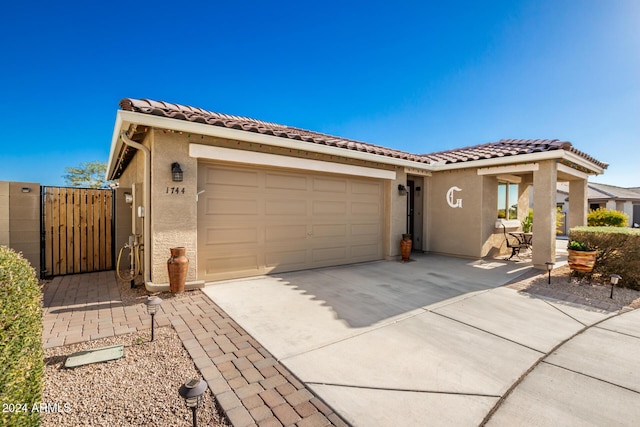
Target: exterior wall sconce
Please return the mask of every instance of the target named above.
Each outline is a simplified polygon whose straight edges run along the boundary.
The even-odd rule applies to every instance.
[[[179,164],[180,163],[175,162],[171,164],[171,168],[172,178],[173,182],[182,182],[183,180],[183,172]]]
[[[404,196],[407,194],[407,190],[405,186],[401,184],[399,184],[398,187],[399,195]]]
[[[21,190],[22,193],[29,193],[31,192],[31,188],[27,187],[22,187]]]

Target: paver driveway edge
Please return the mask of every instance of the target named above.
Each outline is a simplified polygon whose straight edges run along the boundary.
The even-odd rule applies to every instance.
[[[628,311],[620,311],[613,314],[590,325],[586,325],[581,329],[569,337],[560,342],[549,351],[541,357],[524,372],[497,401],[479,425],[481,427],[486,425],[501,406],[533,370],[537,367],[546,359],[564,345],[572,340],[576,337],[606,321],[621,315]]]

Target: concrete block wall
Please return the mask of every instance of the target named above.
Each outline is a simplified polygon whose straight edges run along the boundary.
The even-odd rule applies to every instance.
[[[40,254],[41,250],[40,233],[41,218],[40,209],[40,187],[39,183],[17,182],[0,182],[0,244],[7,246],[22,254],[31,264],[40,278]]]

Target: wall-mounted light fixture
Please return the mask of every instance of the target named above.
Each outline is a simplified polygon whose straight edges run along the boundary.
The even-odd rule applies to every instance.
[[[179,164],[180,163],[175,162],[171,164],[172,180],[175,182],[182,182],[183,180],[183,172]]]
[[[131,193],[125,192],[124,195],[125,203],[130,204],[134,203],[133,202],[133,197]]]
[[[415,188],[416,192],[420,192],[421,190],[421,188],[422,187],[418,186]]]
[[[407,194],[407,190],[405,186],[401,184],[399,184],[398,187],[399,195],[404,196]]]
[[[29,193],[31,192],[31,188],[27,187],[22,187],[21,190],[22,193]]]

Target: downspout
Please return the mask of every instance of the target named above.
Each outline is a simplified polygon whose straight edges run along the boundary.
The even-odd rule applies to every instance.
[[[144,273],[143,275],[145,286],[148,290],[148,286],[151,282],[151,253],[150,222],[151,186],[151,151],[145,146],[128,138],[125,131],[120,135],[123,142],[127,145],[138,150],[142,150],[144,154],[144,211],[143,225],[144,263]]]

